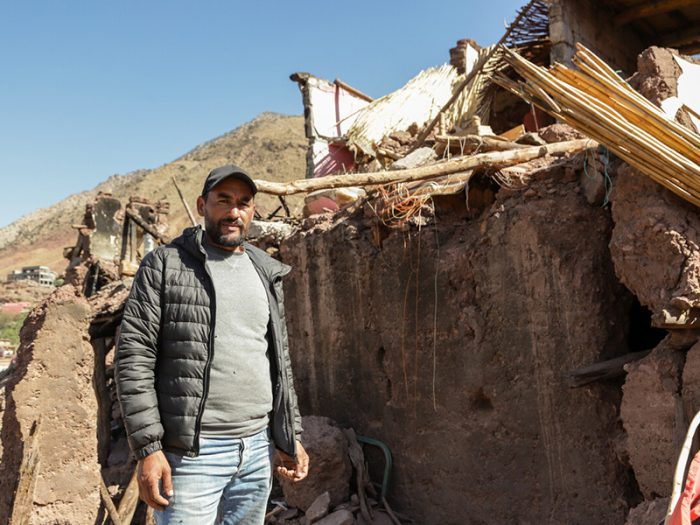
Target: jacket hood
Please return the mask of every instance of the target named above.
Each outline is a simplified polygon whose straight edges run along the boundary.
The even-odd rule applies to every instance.
[[[291,266],[285,264],[271,257],[264,251],[254,246],[245,240],[243,245],[253,264],[260,269],[270,281],[280,278],[288,274],[292,270]],[[206,253],[202,245],[204,231],[201,225],[186,228],[181,235],[172,241],[172,244],[179,246],[191,254],[204,260],[206,257]]]

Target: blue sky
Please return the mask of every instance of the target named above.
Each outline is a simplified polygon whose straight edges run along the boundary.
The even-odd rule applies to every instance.
[[[0,0],[0,213],[0,228],[35,208],[47,206],[71,194],[90,189],[110,175],[163,165],[199,144],[232,129],[266,110],[299,115],[302,109],[299,89],[287,77],[297,70],[332,79],[338,77],[376,98],[397,88],[422,69],[449,61],[449,50],[459,38],[469,37],[486,46],[498,40],[524,0],[426,2],[422,1],[284,2],[149,0],[38,1]]]

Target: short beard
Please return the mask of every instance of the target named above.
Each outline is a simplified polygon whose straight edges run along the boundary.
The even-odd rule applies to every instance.
[[[214,243],[220,246],[231,248],[235,248],[241,246],[247,238],[247,231],[242,220],[238,219],[233,221],[240,229],[236,237],[231,237],[232,234],[226,235],[221,233],[223,225],[231,221],[226,219],[222,219],[216,223],[205,217],[205,230]]]

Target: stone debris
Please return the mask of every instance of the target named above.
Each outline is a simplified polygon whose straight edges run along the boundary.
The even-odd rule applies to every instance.
[[[549,143],[541,137],[539,133],[534,132],[530,132],[523,135],[516,140],[516,143],[521,144],[536,146],[543,145]]]
[[[413,168],[429,164],[437,160],[437,154],[433,148],[423,147],[419,148],[391,164],[389,170],[399,170]]]
[[[338,510],[329,515],[322,519],[316,522],[315,521],[316,525],[352,525],[356,523],[354,515],[348,510]]]
[[[304,220],[255,221],[249,234],[297,269],[286,279],[288,325],[302,413],[328,414],[386,442],[395,452],[389,492],[401,512],[409,512],[421,523],[536,523],[548,515],[552,522],[654,524],[663,518],[679,448],[688,422],[700,406],[700,220],[698,210],[620,161],[589,152],[587,157],[541,158],[492,173],[475,173],[391,209],[396,214],[421,211],[396,225],[380,219],[371,194],[360,188],[322,190],[307,195]],[[0,479],[0,524],[22,513],[30,523],[104,523],[106,514],[99,490],[101,482],[127,522],[146,523],[147,511],[134,497],[134,460],[128,448],[114,386],[114,345],[130,277],[144,252],[164,241],[168,203],[133,198],[126,207],[105,193],[86,209],[76,245],[65,250],[70,263],[66,283],[29,314],[14,367],[3,379]],[[369,457],[345,429],[328,417],[305,416],[301,439],[310,457],[310,475],[300,483],[278,480],[282,500],[276,500],[265,523],[281,525],[386,525],[413,521],[392,510],[365,474],[380,482],[387,460],[380,450]],[[411,149],[419,143],[436,144],[435,134],[422,141],[417,126],[387,134],[378,145],[382,159],[358,159],[358,169],[410,169],[437,161],[434,147]],[[675,94],[678,70],[669,51],[653,47],[642,54],[632,83],[655,104]],[[614,376],[572,389],[562,379],[568,372],[619,359],[628,363]],[[560,123],[518,137],[521,144],[541,145],[584,137],[576,130]],[[476,207],[472,198],[476,189],[491,197]],[[503,122],[502,129],[521,129],[525,121]],[[519,490],[513,492],[509,479],[518,479]],[[474,119],[476,131],[491,132]],[[659,329],[671,331],[660,343]],[[361,198],[363,206],[347,206]]]
[[[301,420],[304,431],[301,436],[301,440],[310,458],[310,463],[314,465],[305,479],[295,483],[285,479],[280,480],[287,503],[305,511],[311,507],[313,503],[327,493],[329,497],[329,505],[334,507],[349,499],[350,493],[350,480],[352,473],[352,469],[348,455],[348,443],[341,429],[329,418],[314,416],[306,416]]]
[[[328,514],[331,501],[330,496],[328,492],[324,492],[316,498],[310,506],[306,509],[305,516],[309,523],[311,524],[316,522]]]
[[[625,525],[659,525],[663,523],[669,502],[669,498],[658,498],[660,499],[646,500],[630,510]]]

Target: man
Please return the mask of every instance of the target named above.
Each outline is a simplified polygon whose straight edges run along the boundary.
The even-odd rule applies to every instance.
[[[124,310],[117,352],[116,383],[129,443],[138,460],[138,480],[141,499],[154,508],[157,524],[179,523],[200,525],[214,523],[218,514],[225,525],[262,525],[271,485],[272,457],[275,446],[281,463],[276,472],[292,480],[304,479],[308,470],[308,456],[298,440],[301,428],[291,371],[284,314],[282,279],[291,269],[244,241],[253,216],[256,185],[245,171],[231,164],[210,171],[196,205],[199,214],[204,217],[205,227],[187,228],[180,237],[144,257]]]

